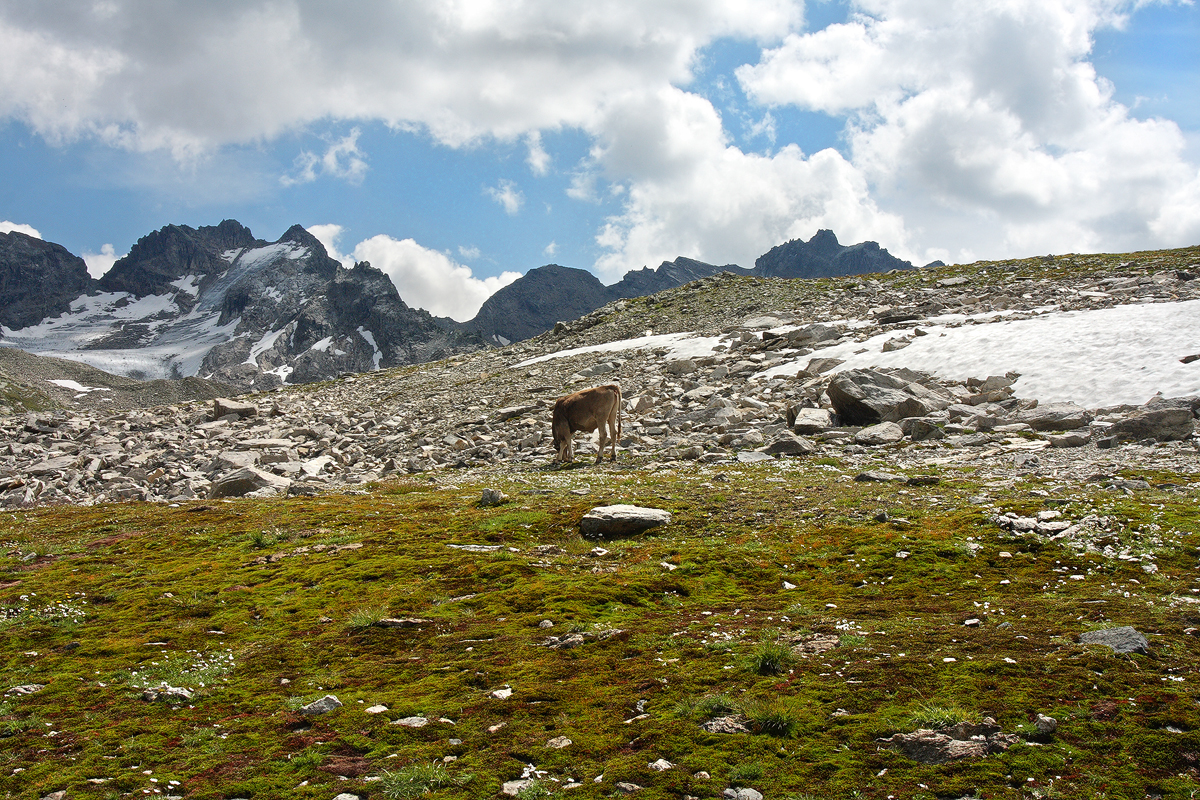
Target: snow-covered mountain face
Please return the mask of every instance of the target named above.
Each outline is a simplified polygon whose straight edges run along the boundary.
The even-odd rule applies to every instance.
[[[348,270],[329,257],[321,243],[297,224],[273,244],[258,240],[241,224],[228,220],[210,227],[169,226],[144,237],[99,281],[69,303],[69,310],[17,329],[0,326],[1,343],[30,352],[82,361],[113,373],[139,378],[199,376],[225,382],[244,390],[266,390],[284,383],[302,383],[331,378],[341,374],[415,363],[482,346],[477,336],[441,329],[427,312],[407,307],[386,275],[363,262]]]

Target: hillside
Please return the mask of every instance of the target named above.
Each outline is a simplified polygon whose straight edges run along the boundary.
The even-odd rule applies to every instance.
[[[1200,468],[1195,435],[1199,248],[1152,253],[1036,259],[809,281],[718,275],[646,298],[620,300],[518,345],[249,396],[255,412],[194,402],[114,412],[67,406],[0,420],[0,501],[6,505],[0,570],[3,770],[0,791],[14,797],[366,798],[536,796],[674,798],[1186,797],[1200,790],[1200,579]],[[619,460],[593,467],[594,437],[581,438],[576,467],[550,466],[549,404],[566,391],[618,380],[626,392]],[[580,523],[594,507],[626,503],[670,512],[670,523],[632,535],[584,539]],[[874,419],[841,395],[864,372],[897,395],[872,394]]]

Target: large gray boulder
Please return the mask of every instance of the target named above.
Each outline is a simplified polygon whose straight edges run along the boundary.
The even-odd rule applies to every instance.
[[[854,369],[834,375],[826,391],[843,424],[858,425],[871,425],[883,422],[896,422],[907,417],[921,417],[950,406],[949,399],[936,394],[923,386],[880,371],[868,369]]]
[[[1115,423],[1107,430],[1107,434],[1123,440],[1132,440],[1153,439],[1161,441],[1179,440],[1188,439],[1194,432],[1194,416],[1188,407],[1161,407],[1136,411],[1123,419]]]
[[[259,497],[265,496],[286,495],[292,483],[290,479],[265,472],[254,467],[245,467],[217,478],[212,483],[209,493],[210,498],[240,497],[252,494]]]
[[[1028,424],[1033,430],[1042,431],[1051,430],[1055,431],[1072,430],[1085,427],[1091,423],[1093,416],[1089,411],[1071,402],[1061,402],[1041,405],[1021,412],[1016,416],[1016,422]]]
[[[581,534],[586,538],[604,538],[634,535],[649,529],[671,523],[671,514],[664,510],[640,507],[626,504],[619,504],[594,508],[583,517],[580,524]]]
[[[1143,654],[1147,653],[1148,641],[1144,635],[1131,626],[1124,626],[1113,628],[1084,632],[1078,637],[1081,644],[1101,644],[1109,647],[1116,653],[1121,654],[1133,652]]]

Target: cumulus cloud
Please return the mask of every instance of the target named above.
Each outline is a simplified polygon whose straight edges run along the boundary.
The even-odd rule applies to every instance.
[[[113,266],[115,262],[125,255],[115,255],[114,247],[110,242],[101,246],[99,254],[84,250],[81,256],[87,266],[87,271],[92,278],[100,278]]]
[[[524,202],[524,196],[512,181],[502,179],[497,187],[485,187],[485,193],[502,206],[508,215],[517,215]]]
[[[9,233],[15,231],[39,239],[43,238],[38,230],[27,224],[14,223],[8,220],[0,221],[0,233]]]
[[[946,252],[953,257],[1026,255],[1031,252],[1116,250],[1191,244],[1200,228],[1200,210],[1186,204],[1196,166],[1186,162],[1186,140],[1175,123],[1160,119],[1138,120],[1113,98],[1113,88],[1089,63],[1093,32],[1102,26],[1120,26],[1137,4],[1120,0],[1014,0],[982,4],[971,0],[931,3],[920,0],[857,0],[858,13],[847,22],[815,32],[791,35],[779,46],[766,51],[758,64],[740,67],[736,75],[749,95],[764,105],[787,105],[849,118],[850,161],[868,181],[879,207],[896,210],[924,244],[925,253]]]
[[[444,254],[424,247],[411,238],[400,240],[384,235],[377,235],[359,243],[352,254],[355,261],[367,261],[390,276],[403,299],[409,306],[423,308],[438,316],[447,316],[460,321],[472,319],[484,301],[492,294],[520,277],[517,272],[505,272],[498,276],[481,279],[475,277],[469,267],[457,263]]]
[[[306,227],[306,230],[316,238],[325,248],[329,256],[345,265],[348,258],[339,252],[338,243],[344,231],[343,226],[336,224],[319,224]]]
[[[533,131],[586,125],[600,103],[633,87],[688,80],[696,48],[723,35],[775,40],[802,19],[798,0],[699,0],[687,3],[644,3],[627,0],[531,0],[517,4],[450,0],[333,4],[320,0],[259,0],[174,4],[114,1],[67,10],[59,3],[8,3],[0,11],[0,115],[21,119],[49,138],[95,135],[115,144],[138,149],[167,148],[182,156],[229,142],[257,142],[324,119],[378,119],[397,126],[420,125],[442,143],[459,144],[488,136],[514,139]]]
[[[827,148],[809,157],[792,144],[771,155],[747,153],[729,143],[718,113],[706,99],[671,87],[613,111],[596,157],[611,180],[626,181],[628,198],[622,213],[609,219],[596,240],[608,251],[595,266],[606,279],[617,280],[626,270],[686,255],[719,264],[730,263],[753,266],[754,259],[776,244],[794,238],[808,238],[821,228],[833,228],[844,241],[878,240],[902,251],[907,238],[902,220],[875,207],[862,174],[836,151]]]
[[[302,151],[296,158],[293,165],[293,172],[280,177],[280,182],[286,186],[312,182],[323,175],[344,180],[352,184],[360,184],[365,176],[368,166],[365,159],[365,154],[358,146],[357,141],[361,133],[360,128],[354,128],[347,136],[331,143],[324,153],[319,156],[308,151]]]
[[[547,256],[552,256],[556,254],[558,249],[558,245],[555,241],[551,241],[543,250],[543,254]]]

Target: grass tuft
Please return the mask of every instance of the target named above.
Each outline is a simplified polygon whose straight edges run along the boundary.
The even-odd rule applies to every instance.
[[[794,663],[794,657],[790,648],[787,644],[771,640],[763,640],[756,647],[749,660],[749,668],[751,672],[760,675],[771,675],[783,673]]]
[[[382,795],[390,800],[406,800],[419,797],[441,788],[464,786],[474,778],[470,773],[453,776],[440,764],[413,764],[393,772],[385,771],[381,773],[379,784]]]

